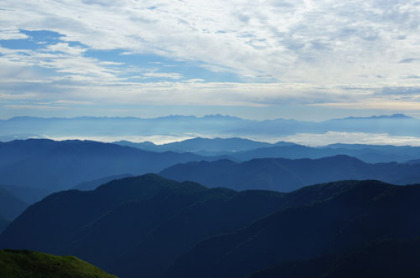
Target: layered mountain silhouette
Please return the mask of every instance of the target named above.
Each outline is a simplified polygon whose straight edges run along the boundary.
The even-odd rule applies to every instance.
[[[371,242],[388,239],[402,239],[407,240],[417,238],[420,232],[420,222],[415,215],[420,211],[420,186],[402,187],[394,186],[374,181],[362,181],[360,182],[345,182],[316,186],[312,188],[328,190],[338,186],[346,189],[321,202],[315,202],[310,205],[284,209],[257,221],[247,227],[236,232],[211,238],[203,241],[181,257],[169,270],[166,277],[243,277],[248,274],[284,262],[308,260],[328,254],[334,254],[338,256],[353,249]],[[359,268],[364,266],[355,261],[353,266]],[[375,261],[375,253],[371,253],[371,259]],[[411,258],[401,258],[401,260],[411,260]],[[402,274],[408,270],[400,270]],[[392,257],[386,261],[391,262]]]
[[[214,139],[196,137],[192,139],[159,145],[154,144],[150,142],[136,143],[125,141],[114,142],[120,145],[133,147],[145,150],[160,152],[166,151],[185,152],[189,152],[201,155],[222,157],[228,159],[236,161],[245,161],[257,158],[287,158],[291,159],[310,158],[314,159],[338,155],[345,155],[354,157],[369,163],[390,162],[406,162],[412,160],[417,160],[420,156],[420,147],[408,146],[376,145],[352,144],[334,144],[321,147],[313,147],[305,146],[288,142],[278,142],[273,144],[240,138],[212,138]]]
[[[276,269],[286,263],[301,263],[332,255],[345,258],[350,251],[384,239],[401,240],[412,240],[420,235],[420,221],[418,217],[420,210],[420,186],[397,186],[377,181],[345,181],[309,186],[290,193],[256,190],[238,192],[230,189],[220,188],[209,189],[194,182],[178,182],[149,174],[143,176],[126,178],[112,181],[92,191],[71,190],[55,193],[30,207],[7,227],[0,237],[0,248],[29,249],[56,254],[69,254],[79,257],[121,277],[242,277],[261,271]],[[329,267],[327,262],[323,267]]]
[[[83,182],[72,187],[71,189],[75,189],[83,191],[87,191],[94,190],[98,187],[113,180],[124,178],[132,176],[133,175],[127,174],[123,174],[119,175],[116,175],[104,177],[102,178],[89,181]]]
[[[0,144],[0,184],[7,184],[19,187],[28,187],[47,193],[70,188],[80,183],[114,175],[129,174],[137,175],[149,172],[156,172],[177,163],[204,159],[194,154],[180,154],[172,152],[159,153],[144,151],[135,148],[125,147],[113,144],[88,141],[57,141],[38,139],[15,141]]]
[[[411,164],[385,163],[369,164],[355,158],[339,155],[340,156],[329,157],[318,159],[287,159],[277,158],[255,159],[248,161],[239,163],[228,160],[191,162],[172,166],[159,173],[164,177],[180,181],[194,181],[209,187],[216,187],[220,186],[237,190],[258,189],[275,190],[283,192],[287,192],[292,191],[307,185],[342,180],[356,179],[360,180],[367,179],[374,179],[397,184],[401,184],[420,183],[420,164]]]
[[[16,217],[23,212],[23,211],[28,205],[28,204],[18,198],[13,194],[4,188],[0,186],[0,218],[4,219],[5,220],[12,220]],[[1,224],[0,227],[1,229]]]
[[[86,278],[116,278],[116,276],[108,274],[96,267],[75,257],[69,256],[58,256],[25,250],[0,250],[0,277],[18,277],[22,278],[37,277],[63,277]]]
[[[407,146],[371,145],[335,144],[322,147],[311,147],[294,144],[295,145],[277,146],[273,146],[255,149],[231,154],[225,154],[235,160],[243,161],[258,158],[278,158],[278,157],[291,159],[310,158],[314,159],[338,155],[345,155],[354,157],[369,163],[394,162],[398,162],[402,163],[410,160],[414,160],[420,157],[420,147]]]
[[[127,141],[121,141],[115,142],[116,144],[133,147],[145,150],[162,152],[163,151],[188,152],[209,156],[216,156],[257,149],[274,146],[274,144],[265,143],[241,138],[204,138],[196,137],[198,138],[188,139],[180,142],[176,142],[159,145],[154,144],[151,142],[135,143]],[[291,142],[290,145],[294,145]]]
[[[49,195],[50,190],[46,189],[39,188],[33,187],[29,187],[13,185],[7,184],[9,185],[0,185],[0,187],[4,189],[12,194],[17,198],[21,200],[27,204],[31,204],[36,202],[40,200],[44,197],[48,195]]]

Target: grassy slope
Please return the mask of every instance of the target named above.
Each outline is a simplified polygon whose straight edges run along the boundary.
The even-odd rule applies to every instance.
[[[56,256],[32,251],[22,250],[0,250],[0,277],[14,277],[27,278],[48,277],[63,277],[86,278],[90,277],[103,278],[117,277],[104,272],[98,268],[72,256]]]

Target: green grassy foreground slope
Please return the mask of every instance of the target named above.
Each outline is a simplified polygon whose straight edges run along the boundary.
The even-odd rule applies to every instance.
[[[25,250],[7,250],[0,250],[0,277],[39,278],[49,277],[72,278],[115,278],[116,276],[108,274],[96,267],[73,256],[58,256],[37,252]]]

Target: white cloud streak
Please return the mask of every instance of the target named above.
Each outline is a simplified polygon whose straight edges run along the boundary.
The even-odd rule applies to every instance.
[[[321,134],[303,133],[290,136],[275,139],[274,142],[277,140],[281,140],[289,142],[293,142],[299,144],[311,146],[323,146],[336,143],[351,144],[385,145],[391,145],[404,146],[408,145],[413,146],[420,146],[420,138],[411,136],[392,136],[388,134],[384,133],[373,133],[351,132],[330,132]]]

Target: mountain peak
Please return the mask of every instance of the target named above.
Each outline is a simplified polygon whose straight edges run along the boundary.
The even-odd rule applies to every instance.
[[[367,117],[350,117],[344,118],[344,120],[353,119],[414,119],[411,117],[401,113],[396,113],[398,114],[386,115],[378,115],[380,116],[375,115]]]

